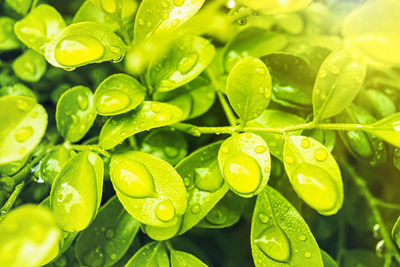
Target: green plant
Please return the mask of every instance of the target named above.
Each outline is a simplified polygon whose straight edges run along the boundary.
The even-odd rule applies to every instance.
[[[400,104],[399,1],[395,0],[347,1],[309,0],[268,1],[256,0],[163,0],[11,1],[0,1],[0,266],[252,266],[400,266],[400,256],[399,205],[400,135]]]

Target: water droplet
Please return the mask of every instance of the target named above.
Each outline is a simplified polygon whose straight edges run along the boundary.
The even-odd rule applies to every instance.
[[[292,164],[294,162],[294,158],[291,156],[286,156],[285,158],[285,162],[289,164]]]
[[[327,75],[327,71],[325,69],[321,69],[319,72],[319,77],[321,78],[325,78]]]
[[[299,240],[304,241],[306,240],[306,236],[304,235],[300,235],[299,238]]]
[[[185,74],[192,70],[198,61],[198,57],[199,58],[197,53],[191,53],[191,54],[181,60],[179,64],[178,69],[182,74]]]
[[[151,103],[150,108],[154,113],[156,113],[160,112],[162,107],[161,106],[159,103]]]
[[[162,221],[169,221],[173,219],[175,215],[175,209],[171,200],[167,199],[166,199],[159,202],[156,207],[155,210],[156,217]]]
[[[183,180],[185,187],[188,187],[190,184],[190,179],[188,178],[184,178]]]
[[[165,12],[162,16],[162,18],[166,20],[167,19],[169,18],[169,13]]]
[[[301,141],[301,146],[306,149],[310,147],[310,140],[307,138],[303,138]]]
[[[381,258],[384,257],[386,250],[386,245],[384,241],[385,240],[381,240],[377,243],[376,248],[376,252],[377,256]]]
[[[37,112],[33,112],[31,115],[32,118],[37,118],[39,114]]]
[[[104,92],[98,97],[97,97],[95,105],[97,111],[101,114],[106,114],[104,115],[117,113],[125,110],[131,103],[131,98],[125,93],[119,90],[108,90]]]
[[[138,21],[139,25],[144,25],[144,20],[143,19],[139,19]]]
[[[70,35],[62,40],[58,43],[55,49],[55,58],[59,64],[66,66],[76,66],[95,61],[103,56],[105,50],[103,44],[97,39],[89,35]]]
[[[167,8],[168,7],[168,3],[164,1],[161,3],[161,5],[163,8]]]
[[[379,224],[375,224],[373,227],[373,230],[372,230],[374,238],[379,238],[381,237],[380,230],[381,232],[380,226]]]
[[[247,19],[245,18],[240,18],[242,19],[238,19],[237,22],[239,26],[245,26],[247,23]]]
[[[19,149],[18,152],[18,153],[22,155],[23,154],[25,154],[26,150],[26,149],[27,148],[23,147]]]
[[[157,196],[154,183],[153,178],[146,166],[141,163],[130,159],[119,162],[113,169],[111,173],[111,178],[114,186],[122,193],[131,197],[142,198],[153,197]]]
[[[255,241],[255,243],[263,253],[272,259],[281,262],[287,262],[290,256],[290,250],[289,241],[285,233],[276,225],[272,225],[263,231],[260,235]]]
[[[337,66],[332,66],[331,71],[333,74],[339,74],[340,70],[341,69]]]
[[[384,148],[384,144],[385,143],[381,142],[377,145],[379,146],[377,147],[379,151],[382,151]]]
[[[339,200],[338,193],[338,188],[330,174],[324,169],[320,167],[306,163],[299,165],[293,172],[290,176],[292,185],[297,194],[306,202],[309,206],[318,211],[328,211],[334,208]]]
[[[214,160],[211,164],[204,168],[195,168],[194,172],[195,176],[195,184],[197,188],[203,191],[212,192],[214,192],[218,190],[223,185],[224,181],[222,176],[220,172],[220,168],[217,160]]]
[[[179,19],[174,19],[171,24],[172,28],[175,28],[179,25],[180,21]]]
[[[111,259],[115,261],[117,258],[118,257],[116,253],[112,253],[110,256]]]
[[[252,138],[252,134],[250,133],[246,133],[245,132],[244,137],[248,139]]]
[[[263,213],[259,213],[258,216],[259,221],[264,224],[267,224],[269,221],[269,216],[267,214]]]
[[[73,124],[78,124],[79,122],[79,118],[75,115],[71,115],[71,119]]]
[[[104,252],[102,248],[100,247],[95,248],[97,249],[93,249],[89,251],[85,256],[84,254],[83,260],[84,264],[88,266],[103,266],[103,265],[105,261]]]
[[[170,120],[172,116],[171,115],[170,113],[158,113],[160,114],[156,114],[155,119],[156,121],[161,122]]]
[[[33,132],[33,128],[30,126],[25,126],[20,128],[15,131],[15,136],[14,134],[15,139],[19,142],[23,142],[27,140],[28,138],[32,136]]]
[[[200,205],[196,203],[197,204],[195,204],[191,207],[191,211],[194,215],[195,214],[199,213],[201,209]]]
[[[323,148],[317,148],[314,153],[314,156],[316,160],[321,161],[325,160],[326,159],[328,154],[327,153],[325,149]]]
[[[85,110],[88,108],[88,101],[87,97],[82,95],[78,95],[77,100],[78,104],[80,108],[80,109]]]
[[[267,149],[267,147],[263,146],[258,146],[255,148],[255,152],[258,153],[264,153]]]
[[[185,0],[173,0],[174,4],[177,6],[182,6],[184,4]]]
[[[306,258],[310,258],[311,257],[311,253],[309,252],[307,252],[304,254]]]
[[[28,111],[30,107],[30,104],[26,101],[19,99],[17,100],[17,104],[16,104],[18,109],[22,111]]]
[[[115,235],[115,230],[113,229],[108,229],[105,234],[106,239],[112,239]]]
[[[221,150],[223,153],[229,153],[229,147],[226,145],[222,147]]]
[[[258,89],[258,91],[260,94],[264,94],[265,90],[265,88],[261,87]]]
[[[264,68],[258,68],[254,71],[257,71],[255,72],[261,75],[265,75],[266,73],[266,69]]]
[[[255,192],[260,185],[262,176],[260,166],[256,160],[252,157],[248,155],[243,153],[239,153],[231,157],[224,163],[223,170],[224,177],[226,181],[233,190],[239,193],[244,194],[249,194]]]

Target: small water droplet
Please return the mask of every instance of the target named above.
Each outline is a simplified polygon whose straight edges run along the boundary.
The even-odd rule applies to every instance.
[[[115,46],[111,46],[110,48],[109,46],[109,50],[113,53],[116,54],[120,54],[121,53],[121,49],[120,48]]]
[[[161,105],[158,103],[151,103],[150,108],[154,113],[157,113],[161,111]]]
[[[258,153],[264,153],[267,149],[267,147],[263,146],[258,146],[255,148],[255,152]]]
[[[325,160],[326,159],[328,154],[327,153],[325,149],[323,148],[317,148],[314,153],[314,156],[316,160],[321,161]]]
[[[199,213],[201,209],[200,205],[196,203],[197,204],[195,204],[191,207],[191,211],[194,215],[195,214]]]
[[[138,21],[139,25],[144,25],[144,20],[143,19],[139,19]]]
[[[158,203],[155,209],[155,214],[158,219],[162,221],[169,221],[173,219],[175,215],[175,209],[172,202],[168,199],[164,199]]]
[[[37,118],[39,114],[37,112],[33,112],[31,115],[32,118]]]
[[[181,60],[179,64],[178,69],[182,74],[185,74],[192,70],[198,61],[198,53],[193,53],[189,55]]]
[[[168,3],[164,1],[161,3],[161,5],[163,8],[167,8],[168,7]]]
[[[113,229],[108,229],[105,234],[106,239],[112,239],[115,235],[115,230]]]
[[[26,150],[26,149],[27,148],[23,147],[19,149],[18,152],[18,153],[22,155],[23,154],[25,154]]]
[[[102,248],[100,247],[98,247],[95,249],[90,250],[87,254],[84,255],[83,260],[84,264],[88,266],[103,266],[103,265],[105,261],[104,252]]]
[[[229,147],[226,145],[222,147],[221,150],[223,153],[229,153]]]
[[[300,235],[299,238],[299,240],[304,241],[306,240],[306,236],[304,235]]]
[[[117,258],[118,257],[116,253],[112,253],[110,256],[111,259],[115,261]]]
[[[381,232],[380,226],[379,224],[375,224],[373,227],[373,230],[372,230],[374,238],[379,238],[381,237],[380,230]]]
[[[160,114],[156,114],[155,119],[156,121],[161,122],[170,120],[172,116],[171,115],[170,113],[158,113]]]
[[[319,77],[321,78],[325,78],[327,75],[327,71],[325,69],[321,69],[319,72]]]
[[[301,146],[306,149],[310,147],[310,140],[307,138],[303,138],[301,141]]]
[[[310,258],[311,257],[311,253],[309,252],[307,252],[304,254],[306,258]]]
[[[185,187],[188,187],[190,184],[190,179],[186,177],[186,178],[183,179],[183,180]]]
[[[287,262],[290,256],[290,248],[289,241],[285,233],[276,225],[272,225],[263,231],[260,235],[255,241],[255,243],[263,253],[272,259],[281,262]]]
[[[331,71],[333,74],[339,74],[340,70],[341,69],[337,66],[332,66]]]
[[[171,24],[172,28],[175,28],[179,25],[180,21],[179,19],[174,19]]]
[[[258,216],[259,221],[264,224],[267,224],[269,221],[269,216],[267,214],[263,213],[259,213]]]
[[[266,73],[266,69],[264,68],[258,68],[254,71],[257,71],[255,72],[261,75],[265,75]]]
[[[265,88],[261,87],[258,89],[258,91],[260,94],[264,94],[265,90]]]
[[[238,25],[241,26],[245,26],[247,23],[247,19],[245,18],[241,18],[237,20]]]
[[[177,6],[182,6],[184,4],[185,0],[173,0],[174,4]]]
[[[15,131],[15,136],[14,134],[15,139],[19,142],[23,142],[25,141],[32,136],[33,132],[33,128],[30,126],[25,126],[20,128]]]
[[[162,16],[162,18],[166,20],[167,19],[169,18],[169,13],[165,12]]]
[[[286,156],[285,158],[285,162],[289,164],[292,164],[294,162],[294,158],[291,156]]]
[[[16,104],[18,109],[22,111],[28,111],[30,107],[29,103],[23,100],[19,99],[17,100],[17,104]]]

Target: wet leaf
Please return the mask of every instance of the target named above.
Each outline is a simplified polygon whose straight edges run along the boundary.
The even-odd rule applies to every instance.
[[[185,266],[202,267],[207,267],[207,265],[193,255],[186,252],[175,250],[171,250],[170,248],[170,255],[171,267],[181,267]]]
[[[172,124],[177,122],[181,119],[182,113],[180,109],[171,105],[154,101],[145,101],[137,108],[127,113],[110,118],[104,125],[101,131],[99,139],[99,145],[105,149],[111,149],[127,138],[140,132]]]
[[[40,176],[44,181],[46,183],[51,186],[55,178],[58,174],[64,165],[68,160],[68,159],[77,154],[73,150],[69,149],[64,146],[60,146],[60,147],[52,151],[45,156],[41,162],[39,170]]]
[[[20,47],[21,45],[20,41],[19,41],[14,32],[14,25],[16,21],[13,19],[5,16],[1,16],[0,19],[0,40],[1,38],[0,45],[0,51],[7,51],[16,49]]]
[[[138,251],[135,254],[129,261],[126,265],[126,267],[140,267],[144,266],[159,267],[170,267],[169,259],[165,245],[163,242],[153,242],[145,245]]]
[[[318,245],[307,224],[294,207],[277,191],[268,186],[266,189],[259,194],[253,214],[251,230],[251,245],[255,266],[259,267],[264,266],[272,267],[277,266],[308,266],[323,267],[320,251]]]
[[[395,146],[400,147],[400,113],[395,113],[372,124],[367,128],[365,129],[366,131],[375,135],[381,138],[387,142]]]
[[[15,74],[22,80],[28,82],[38,82],[42,77],[45,73],[47,66],[46,62],[43,56],[34,51],[35,50],[28,49],[21,55],[15,59],[12,65]]]

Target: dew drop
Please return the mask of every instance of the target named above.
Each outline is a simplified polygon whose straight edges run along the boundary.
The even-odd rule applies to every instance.
[[[311,257],[311,253],[309,252],[307,252],[304,254],[306,258],[310,258]]]
[[[173,219],[175,215],[175,209],[172,202],[168,199],[164,199],[158,203],[155,209],[155,213],[156,217],[162,221],[169,221]]]
[[[97,39],[89,35],[70,35],[62,40],[58,43],[55,49],[55,58],[59,64],[66,66],[76,66],[97,60],[103,56],[105,49],[102,43]]]
[[[258,216],[259,221],[264,224],[267,224],[269,221],[269,216],[267,214],[263,213],[259,213]]]
[[[172,116],[171,115],[170,113],[158,113],[160,114],[156,114],[155,119],[156,121],[161,122],[170,120]]]
[[[106,239],[112,239],[115,235],[115,230],[113,229],[108,229],[105,234]]]
[[[162,16],[162,18],[166,20],[167,19],[169,18],[169,13],[165,12]]]
[[[306,240],[306,236],[304,235],[300,235],[299,238],[299,240],[304,241]]]
[[[319,77],[321,78],[325,78],[327,75],[327,71],[325,69],[321,69],[319,72]]]
[[[248,139],[252,138],[252,134],[250,133],[246,133],[245,132],[244,137]]]
[[[131,100],[129,96],[125,93],[119,90],[108,90],[104,92],[98,97],[97,97],[95,105],[97,111],[101,114],[112,114],[120,112],[126,109],[131,104]]]
[[[167,8],[168,7],[168,3],[164,1],[161,3],[161,5],[163,8]]]
[[[244,194],[249,194],[255,192],[260,185],[262,176],[260,166],[256,160],[252,157],[248,155],[243,153],[239,153],[231,157],[224,163],[223,170],[224,177],[226,181],[233,190],[239,193]]]
[[[222,187],[224,181],[222,175],[221,176],[219,165],[217,160],[215,160],[206,168],[197,168],[194,170],[195,176],[195,184],[197,188],[203,191],[210,192],[214,192],[218,190],[218,189]]]
[[[181,60],[179,64],[178,69],[182,74],[185,74],[192,70],[198,61],[198,57],[199,58],[197,53],[193,53],[189,55]]]
[[[265,68],[258,68],[254,71],[257,71],[255,72],[261,75],[265,75],[266,73],[266,72]]]
[[[130,159],[119,162],[113,169],[111,174],[111,178],[114,186],[122,193],[128,196],[138,198],[154,197],[157,196],[154,183],[153,178],[146,166],[141,163]]]
[[[14,138],[15,136],[16,141],[20,142],[24,142],[25,141],[30,137],[32,136],[33,132],[33,128],[30,126],[24,126],[26,127],[22,127],[16,130],[15,133]]]
[[[263,253],[272,259],[276,261],[283,262],[287,262],[290,256],[290,250],[289,241],[285,233],[276,225],[272,225],[272,226],[264,230],[260,235],[255,241],[255,243]]]
[[[33,112],[31,115],[32,118],[37,118],[39,114],[37,112]]]
[[[158,103],[151,103],[150,108],[154,113],[157,113],[161,111],[161,105]]]
[[[110,48],[109,46],[109,49],[112,53],[116,54],[120,54],[121,53],[121,49],[119,47],[111,46]]]
[[[264,146],[258,146],[255,148],[255,152],[258,153],[263,153],[268,149]]]
[[[23,100],[19,99],[17,100],[17,104],[16,104],[18,109],[22,111],[28,111],[30,107],[29,103]]]
[[[88,101],[87,97],[82,95],[78,95],[77,100],[78,104],[80,108],[80,109],[85,110],[88,108]]]
[[[177,6],[182,6],[184,4],[185,0],[173,0],[174,4]]]
[[[199,213],[201,209],[200,205],[196,203],[197,204],[195,204],[191,207],[191,211],[194,215],[195,214]]]
[[[339,74],[340,70],[341,69],[337,66],[332,66],[331,71],[333,74]]]
[[[265,90],[265,88],[261,87],[258,89],[258,91],[260,94],[264,94]]]
[[[117,258],[118,257],[116,253],[112,253],[110,256],[111,260],[114,260],[114,262]]]
[[[307,138],[303,138],[301,141],[301,146],[306,149],[310,147],[310,140]]]
[[[314,153],[314,156],[316,160],[321,161],[325,160],[326,159],[328,154],[327,153],[325,149],[323,148],[317,148]]]
[[[175,28],[179,25],[180,21],[179,19],[174,19],[171,24],[172,27]]]
[[[285,158],[285,162],[289,164],[292,164],[294,162],[294,158],[291,156],[286,156]]]
[[[164,152],[167,156],[171,158],[175,158],[179,154],[179,150],[177,148],[170,146],[165,146],[163,150],[164,150]]]
[[[138,21],[139,25],[144,25],[144,20],[143,19],[139,19]]]
[[[188,178],[184,178],[183,180],[185,187],[188,187],[190,184],[190,179]]]
[[[227,146],[223,146],[221,149],[222,152],[226,154],[227,153],[229,153],[229,147]]]

